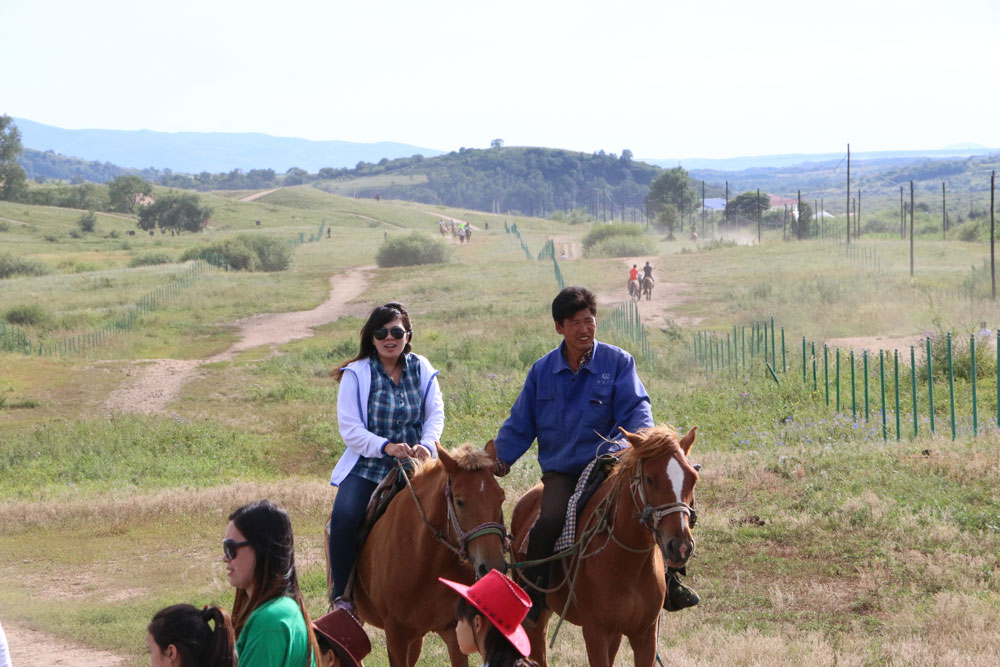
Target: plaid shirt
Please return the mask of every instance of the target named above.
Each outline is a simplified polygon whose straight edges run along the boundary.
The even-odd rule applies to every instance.
[[[368,430],[393,442],[402,442],[413,445],[419,442],[422,431],[423,410],[420,379],[420,364],[416,356],[407,354],[405,358],[400,382],[397,386],[385,371],[377,355],[370,356],[370,365],[372,381],[368,402]],[[351,472],[373,482],[379,483],[395,464],[395,458],[387,455],[377,458],[360,457]]]

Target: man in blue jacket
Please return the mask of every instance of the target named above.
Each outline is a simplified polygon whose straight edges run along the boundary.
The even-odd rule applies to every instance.
[[[582,471],[595,456],[628,446],[620,435],[619,426],[631,431],[653,426],[649,395],[637,374],[634,359],[623,349],[596,341],[597,309],[595,294],[583,287],[566,287],[551,303],[556,332],[564,337],[560,346],[537,361],[529,371],[521,393],[495,439],[498,476],[505,475],[537,438],[543,486],[540,514],[530,533],[526,558],[530,561],[550,556],[564,524],[568,502]],[[675,572],[670,572],[666,609],[678,609],[698,604],[699,598],[695,592],[681,584]],[[540,587],[547,586],[549,565],[525,569],[525,577]],[[544,596],[531,587],[532,608],[528,616],[529,623],[534,623],[544,605]]]

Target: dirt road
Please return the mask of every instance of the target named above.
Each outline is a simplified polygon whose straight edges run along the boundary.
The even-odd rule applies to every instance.
[[[670,278],[654,266],[653,276],[656,282],[649,301],[643,298],[638,302],[640,315],[644,323],[648,326],[659,328],[667,328],[669,321],[684,327],[699,325],[703,318],[681,315],[675,309],[689,300],[694,290],[694,286],[688,283],[678,282],[659,282]],[[629,268],[635,265],[641,269],[648,258],[623,258],[620,285],[620,289],[602,292],[598,295],[600,304],[615,305],[629,299],[626,286]]]
[[[273,354],[276,346],[295,340],[312,336],[312,328],[334,321],[347,311],[347,304],[362,294],[367,285],[367,272],[375,267],[360,267],[330,278],[331,289],[328,300],[313,310],[295,312],[257,315],[239,321],[241,339],[222,352],[206,359],[196,360],[157,359],[139,361],[130,374],[131,380],[111,393],[104,403],[104,411],[112,413],[132,413],[153,414],[163,412],[166,406],[177,397],[183,385],[191,379],[202,364],[231,360],[241,352],[265,345],[270,346]]]

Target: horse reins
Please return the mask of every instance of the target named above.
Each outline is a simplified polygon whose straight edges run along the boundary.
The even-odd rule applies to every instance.
[[[469,560],[468,543],[479,537],[490,534],[495,534],[499,536],[506,551],[508,543],[508,535],[501,516],[501,522],[486,522],[469,531],[465,531],[459,522],[455,508],[450,476],[446,480],[445,495],[449,522],[457,537],[458,547],[452,544],[447,535],[433,525],[428,518],[412,486],[410,478],[400,460],[398,458],[396,462],[410,492],[421,519],[430,530],[436,540],[458,556],[460,560],[465,561]]]

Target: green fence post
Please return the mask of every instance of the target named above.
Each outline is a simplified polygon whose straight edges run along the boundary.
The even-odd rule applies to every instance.
[[[787,373],[786,357],[785,334],[785,330],[783,326],[781,329],[782,355],[782,369],[783,373]]]
[[[996,361],[997,375],[997,425],[1000,429],[1000,327],[997,327],[997,334]]]
[[[914,346],[911,346],[911,379],[912,399],[913,421],[914,438],[918,437],[918,409],[916,391],[916,378],[915,355],[915,351]]]
[[[977,399],[976,368],[975,343],[975,335],[970,335],[970,352],[971,374],[972,409],[973,415],[973,431],[974,437],[978,435],[978,422]]]
[[[776,368],[776,360],[775,337],[775,327],[774,318],[772,315],[771,320],[771,365],[772,369]]]
[[[869,406],[869,375],[868,350],[863,350],[863,364],[864,386],[864,413],[866,424],[870,421],[869,417],[870,413]]]
[[[931,342],[930,335],[926,339],[926,349],[927,353],[926,357],[928,386],[929,404],[929,422],[931,434],[935,433],[935,413],[933,393],[932,353]]]
[[[824,355],[824,374],[825,396],[825,403],[828,407],[830,403],[829,389],[828,366],[828,347],[825,342],[823,347]]]
[[[851,387],[852,409],[852,419],[855,423],[857,419],[856,399],[855,376],[855,358],[853,349],[851,349],[849,353],[851,369]]]
[[[836,412],[840,412],[841,403],[840,398],[840,352],[839,348],[835,348],[835,383],[836,405]]]
[[[899,395],[899,363],[898,350],[894,350],[894,382],[895,404],[896,437],[897,442],[900,440],[900,418]]]
[[[812,366],[813,389],[814,393],[818,391],[817,376],[817,363],[815,345],[815,340],[810,343],[811,350]]]
[[[956,430],[954,398],[953,364],[951,332],[947,332],[947,355],[948,361],[949,383],[950,415],[952,440],[956,440]]]
[[[769,358],[768,335],[768,327],[766,319],[763,323],[763,354],[765,363],[767,363]]]
[[[886,410],[885,407],[885,386],[884,363],[884,351],[880,349],[880,354],[879,358],[881,397],[882,427],[883,441],[887,440]]]
[[[746,347],[745,326],[741,326],[741,354],[742,366],[745,371],[746,368]],[[998,408],[998,424],[1000,424],[1000,408]],[[998,371],[998,386],[1000,386],[1000,371]]]
[[[806,339],[804,335],[802,338],[802,378],[804,385],[807,381],[806,354]],[[998,425],[1000,425],[1000,411],[998,411]],[[998,380],[998,386],[1000,386],[1000,380]],[[998,378],[1000,378],[1000,374],[998,374]]]

